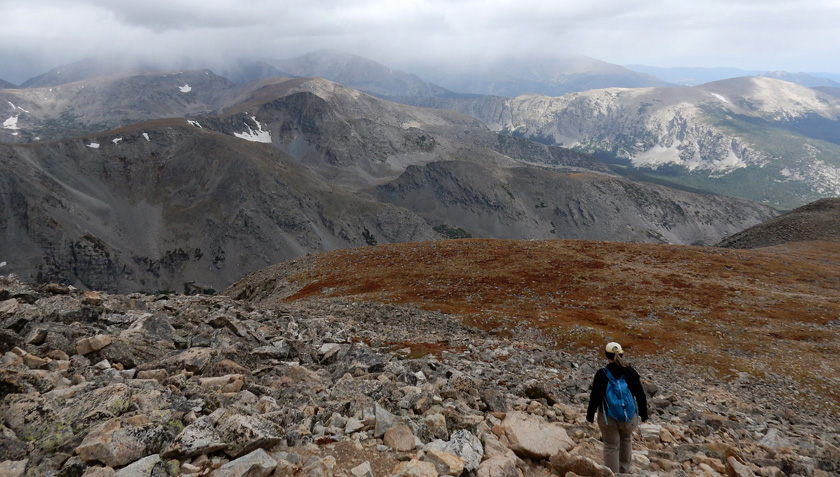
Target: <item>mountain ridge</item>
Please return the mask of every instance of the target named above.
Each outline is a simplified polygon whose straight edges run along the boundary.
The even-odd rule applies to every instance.
[[[493,133],[476,120],[451,111],[422,109],[385,101],[322,79],[297,78],[288,80],[272,79],[223,91],[196,92],[227,101],[228,108],[183,119],[165,119],[59,141],[0,146],[0,158],[9,172],[0,186],[11,200],[4,202],[3,255],[11,270],[28,279],[60,281],[84,288],[156,291],[194,287],[217,290],[256,268],[306,253],[366,244],[426,240],[456,235],[541,238],[574,237],[681,243],[711,243],[776,214],[770,208],[735,199],[702,195],[633,183],[616,177],[595,157]],[[165,91],[179,99],[182,74],[166,82]],[[202,72],[195,73],[213,84],[230,84]],[[586,199],[572,200],[572,189]]]
[[[840,119],[840,103],[836,98],[812,89],[769,78],[744,77],[710,83],[691,88],[602,89],[556,97],[528,95],[515,98],[485,97],[472,100],[424,100],[422,105],[450,108],[480,119],[493,130],[595,154],[615,165],[641,171],[661,180],[766,203],[781,209],[791,209],[822,197],[840,195],[839,137],[835,126]]]
[[[836,242],[840,241],[840,198],[827,198],[816,201],[774,218],[751,227],[721,241],[717,246],[729,248],[748,249],[777,246],[794,242],[813,241],[823,241]]]

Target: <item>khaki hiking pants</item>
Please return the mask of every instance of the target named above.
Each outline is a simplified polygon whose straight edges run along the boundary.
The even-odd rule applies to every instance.
[[[596,420],[600,429],[603,443],[604,465],[608,467],[615,473],[629,473],[632,461],[632,435],[637,426],[638,417],[633,418],[630,422],[621,423],[609,417],[605,423],[603,413],[599,411]]]

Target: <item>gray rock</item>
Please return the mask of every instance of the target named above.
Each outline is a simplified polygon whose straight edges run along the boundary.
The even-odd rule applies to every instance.
[[[165,430],[161,427],[151,423],[146,419],[133,419],[137,424],[128,423],[116,418],[107,421],[91,430],[75,451],[84,462],[98,461],[112,467],[119,467],[135,461],[150,454],[156,454],[160,451],[163,444],[169,437]]]
[[[377,403],[376,402],[374,409],[374,413],[376,421],[374,431],[374,437],[381,438],[387,430],[396,425],[397,421],[396,416],[391,413]]]
[[[221,439],[225,443],[224,452],[228,455],[235,458],[241,456],[259,448],[268,448],[280,442],[283,437],[282,431],[273,423],[259,416],[254,416],[239,414],[226,414],[221,417],[216,425],[216,429]]]
[[[184,428],[175,438],[163,455],[165,458],[180,458],[212,453],[225,448],[227,444],[216,430],[215,425],[221,416],[225,414],[225,409],[219,409],[207,416],[202,416]]]
[[[265,477],[271,474],[277,466],[277,461],[272,458],[262,449],[258,449],[250,453],[223,465],[209,474],[209,477]]]
[[[115,477],[166,477],[167,474],[160,456],[157,454],[153,454],[138,460],[127,466],[119,470],[115,473]]]
[[[458,430],[452,433],[451,437],[448,441],[436,440],[426,445],[427,450],[434,449],[450,453],[464,459],[464,470],[469,471],[473,471],[477,469],[483,457],[484,453],[483,446],[476,436],[465,430]]]
[[[28,458],[23,460],[7,460],[0,462],[0,475],[7,477],[23,477],[29,462]]]
[[[502,424],[505,433],[510,443],[510,447],[518,456],[542,459],[547,459],[561,450],[570,450],[575,444],[568,436],[564,428],[557,424],[549,423],[540,417],[521,412],[512,412],[507,414]]]

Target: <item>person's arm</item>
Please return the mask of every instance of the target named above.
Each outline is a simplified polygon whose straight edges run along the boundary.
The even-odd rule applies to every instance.
[[[642,385],[638,372],[635,372],[635,378],[628,385],[632,394],[633,394],[636,399],[638,409],[638,413],[643,423],[649,418],[648,412],[646,394]]]
[[[590,395],[586,418],[587,421],[591,423],[594,422],[595,414],[602,402],[606,391],[606,383],[607,379],[602,370],[599,370],[595,375],[593,379],[592,389]]]

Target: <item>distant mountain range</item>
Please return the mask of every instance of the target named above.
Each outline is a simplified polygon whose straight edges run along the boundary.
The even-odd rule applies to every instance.
[[[524,55],[515,57],[508,57],[484,63],[465,65],[434,65],[417,67],[420,76],[453,91],[463,93],[512,97],[527,94],[539,94],[549,96],[560,96],[575,92],[611,87],[631,88],[677,86],[649,74],[636,72],[623,67],[580,55],[567,55],[556,57],[532,57]]]
[[[82,287],[112,290],[218,290],[250,271],[310,252],[368,244],[462,237],[570,238],[667,243],[709,244],[776,215],[770,208],[742,200],[691,192],[621,179],[594,157],[493,132],[476,120],[451,111],[423,109],[385,101],[319,78],[269,79],[238,86],[205,70],[94,79],[57,86],[3,91],[2,96],[16,119],[13,140],[34,139],[34,134],[50,135],[51,141],[0,145],[0,254],[7,271],[28,279],[69,283]],[[117,129],[79,134],[82,129],[125,124]]]
[[[222,77],[207,69],[158,70],[149,64],[93,59],[55,69],[26,82],[28,87],[0,90],[0,211],[0,259],[21,276],[113,290],[219,289],[245,273],[304,253],[376,243],[467,237],[543,239],[560,238],[710,245],[777,214],[820,198],[840,195],[840,101],[833,86],[806,87],[765,76],[744,77],[680,88],[624,69],[585,58],[527,63],[498,63],[471,76],[477,85],[512,92],[638,82],[648,86],[593,89],[556,96],[530,94],[511,97],[461,93],[357,56],[322,50],[290,60],[245,59],[225,64]]]
[[[594,154],[613,164],[617,172],[628,176],[737,196],[764,203],[780,209],[791,209],[823,197],[840,195],[840,102],[837,98],[813,89],[766,77],[742,77],[686,88],[601,89],[555,97],[533,95],[508,98],[488,96],[472,100],[422,100],[417,104],[454,109],[475,117],[497,131]]]
[[[809,87],[819,87],[823,86],[834,87],[840,87],[840,74],[820,73],[792,73],[784,71],[747,70],[735,68],[717,68],[677,67],[665,68],[633,64],[625,66],[630,70],[651,75],[674,84],[685,86],[695,86],[706,83],[727,79],[746,76],[762,76],[779,79]]]

